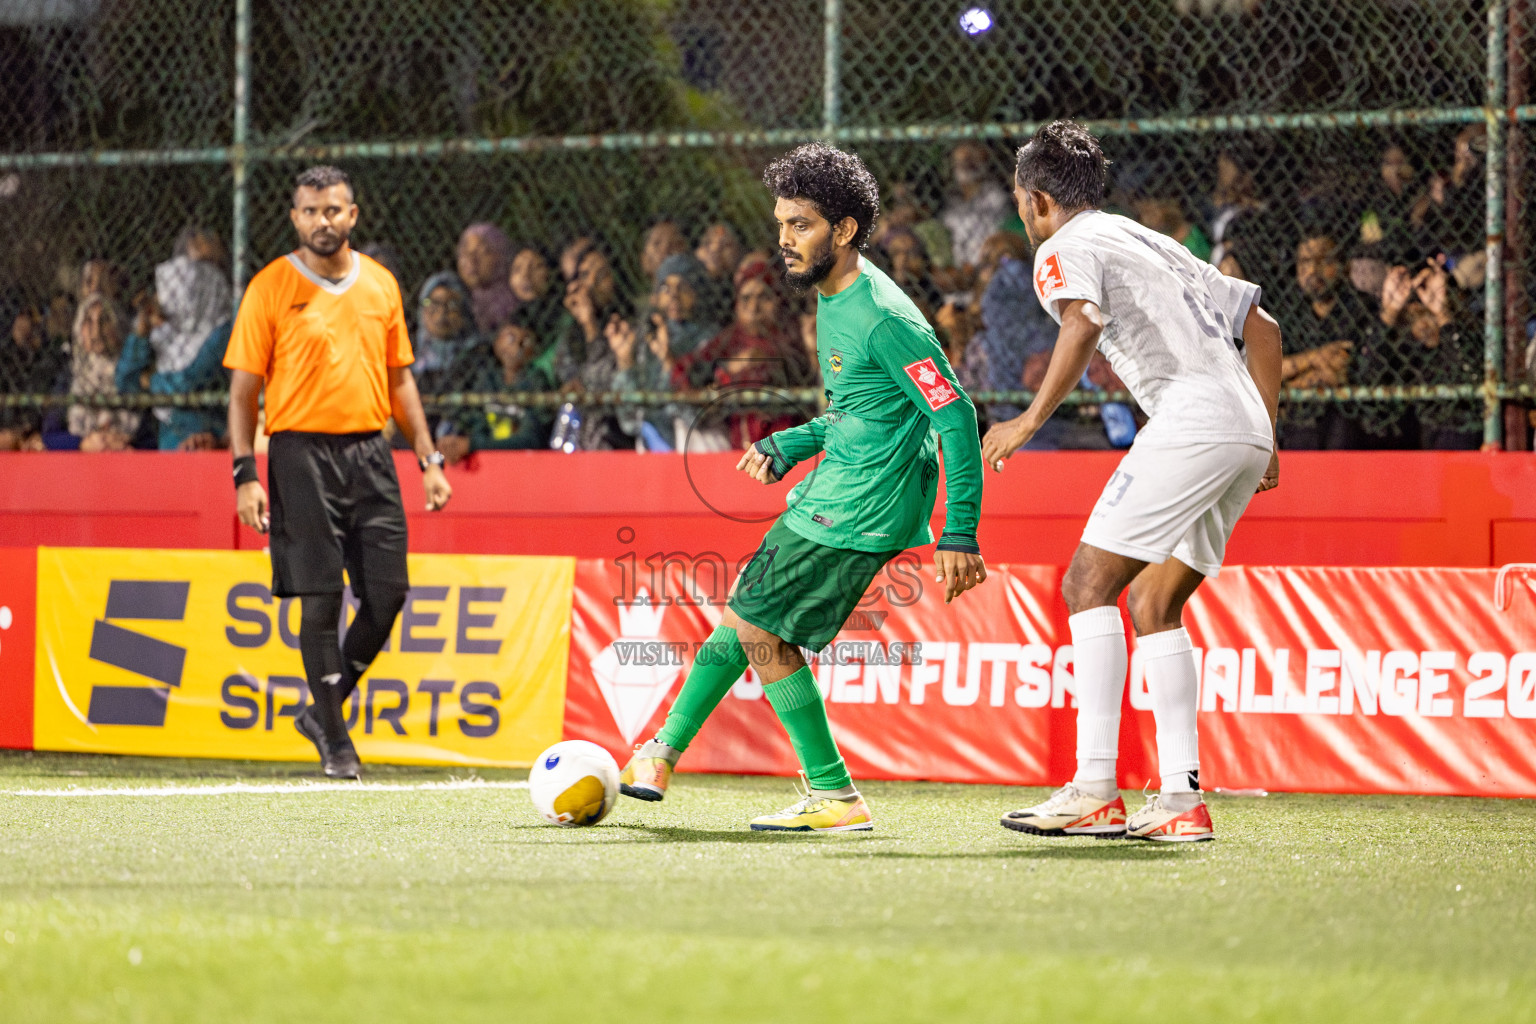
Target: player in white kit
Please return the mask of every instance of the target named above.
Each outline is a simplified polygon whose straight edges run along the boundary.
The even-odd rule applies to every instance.
[[[1057,121],[1039,130],[1018,155],[1015,194],[1035,252],[1035,286],[1042,305],[1062,327],[1044,379],[1031,406],[1020,417],[991,427],[983,443],[983,459],[996,470],[1043,425],[1082,376],[1095,349],[1101,350],[1149,418],[1095,506],[1062,584],[1075,652],[1077,713],[1077,773],[1045,803],[1005,815],[1004,827],[1040,835],[1124,836],[1169,841],[1213,839],[1211,819],[1199,789],[1197,732],[1198,682],[1192,645],[1181,620],[1184,605],[1203,580],[1218,573],[1228,538],[1252,496],[1279,483],[1273,430],[1282,369],[1279,326],[1260,306],[1258,286],[1222,275],[1173,240],[1125,218],[1100,211],[1107,163],[1094,136],[1072,121]],[[1143,659],[1155,717],[1161,790],[1129,818],[1115,781],[1121,701],[1127,670],[1127,649],[1117,600],[1129,585],[1129,609]]]

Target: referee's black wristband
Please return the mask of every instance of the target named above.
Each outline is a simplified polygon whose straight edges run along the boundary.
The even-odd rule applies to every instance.
[[[259,481],[256,465],[255,455],[246,455],[235,458],[233,463],[234,483],[237,488],[247,483]]]

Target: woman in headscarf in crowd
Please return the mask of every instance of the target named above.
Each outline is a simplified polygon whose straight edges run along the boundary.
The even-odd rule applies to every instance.
[[[121,271],[109,261],[101,258],[87,259],[80,267],[76,279],[76,289],[73,297],[76,304],[71,306],[68,322],[69,338],[73,337],[77,306],[91,296],[99,296],[112,307],[112,314],[117,322],[126,323],[121,300],[126,281]]]
[[[150,332],[149,341],[155,353],[155,371],[163,373],[179,372],[192,362],[211,330],[231,315],[231,289],[228,277],[214,262],[178,254],[171,260],[157,266],[155,272],[155,292],[161,323]]]
[[[468,289],[471,300],[474,328],[483,336],[492,336],[511,316],[519,304],[508,283],[513,253],[512,243],[501,229],[487,221],[470,225],[461,235],[457,249],[456,263],[459,278]]]
[[[724,319],[718,306],[711,302],[712,285],[704,265],[693,255],[681,253],[667,258],[657,270],[648,323],[635,325],[645,343],[637,351],[637,370],[631,380],[642,389],[665,390],[668,386],[672,365],[678,360],[692,355],[721,329]]]
[[[476,331],[470,291],[453,271],[441,271],[429,277],[420,288],[416,333],[413,339],[414,371],[420,390],[427,395],[468,388],[472,383],[465,374],[465,357],[481,340]]]
[[[222,387],[225,381],[221,363],[231,324],[231,289],[226,273],[216,261],[223,247],[208,233],[184,233],[173,259],[155,267],[156,291],[138,303],[132,331],[124,343],[116,374],[116,387],[121,394],[138,394],[148,388],[160,394]],[[154,411],[159,447],[165,450],[212,447],[225,432],[224,416],[216,411],[157,407]]]
[[[788,388],[805,386],[810,378],[810,366],[805,347],[790,326],[789,306],[782,287],[782,279],[766,259],[746,263],[735,273],[735,320],[718,335],[691,353],[670,363],[670,385],[674,389],[773,387]],[[725,448],[739,449],[798,421],[792,413],[777,415],[755,411],[729,414],[723,425]],[[708,429],[709,423],[694,427]]]
[[[655,339],[662,338],[668,360],[675,360],[692,353],[724,327],[725,313],[719,303],[714,301],[711,280],[702,262],[690,254],[680,253],[664,259],[656,274],[649,334]],[[660,356],[662,340],[655,340],[647,346],[653,355]]]
[[[106,259],[95,258],[86,261],[81,268],[78,293],[78,298],[82,300],[90,295],[99,294],[114,302],[119,301],[124,287],[123,275],[120,269]]]
[[[232,291],[227,273],[219,263],[224,250],[216,235],[198,228],[188,228],[177,239],[171,259],[156,266],[153,298],[143,297],[135,302],[137,313],[135,328],[124,348],[121,370],[124,374],[148,372],[178,373],[194,360],[211,330],[232,315]],[[157,410],[157,416],[164,422],[163,410]]]
[[[77,309],[72,338],[70,396],[116,396],[116,366],[125,333],[125,326],[115,306],[100,293],[87,296]],[[63,443],[58,447],[77,447],[86,451],[121,450],[128,446],[139,425],[141,415],[129,410],[116,410],[72,404],[67,413],[68,432],[76,440]]]
[[[517,311],[523,315],[521,325],[533,333],[537,351],[541,352],[554,342],[556,327],[564,310],[561,291],[555,285],[551,262],[540,248],[530,245],[520,249],[512,259],[508,280],[509,287],[519,305]]]
[[[604,331],[607,349],[581,376],[587,390],[628,390],[653,391],[667,390],[672,362],[695,351],[721,328],[720,321],[706,317],[705,306],[708,278],[703,264],[691,254],[677,253],[664,260],[656,272],[648,320],[631,323],[611,319]],[[647,420],[662,438],[670,439],[675,409],[669,408],[623,414],[618,421],[626,435],[642,432],[641,420]]]

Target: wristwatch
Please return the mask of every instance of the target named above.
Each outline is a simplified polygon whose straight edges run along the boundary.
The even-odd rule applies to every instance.
[[[418,459],[421,471],[425,472],[429,466],[435,466],[441,469],[445,463],[445,456],[439,451],[434,450],[424,459]]]

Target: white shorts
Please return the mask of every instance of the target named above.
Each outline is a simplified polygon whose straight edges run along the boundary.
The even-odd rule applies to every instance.
[[[1130,558],[1153,563],[1164,563],[1170,556],[1211,578],[1218,575],[1227,541],[1270,464],[1270,449],[1242,442],[1197,442],[1175,445],[1143,445],[1139,438],[1126,454],[1097,503],[1082,536],[1083,543]]]

